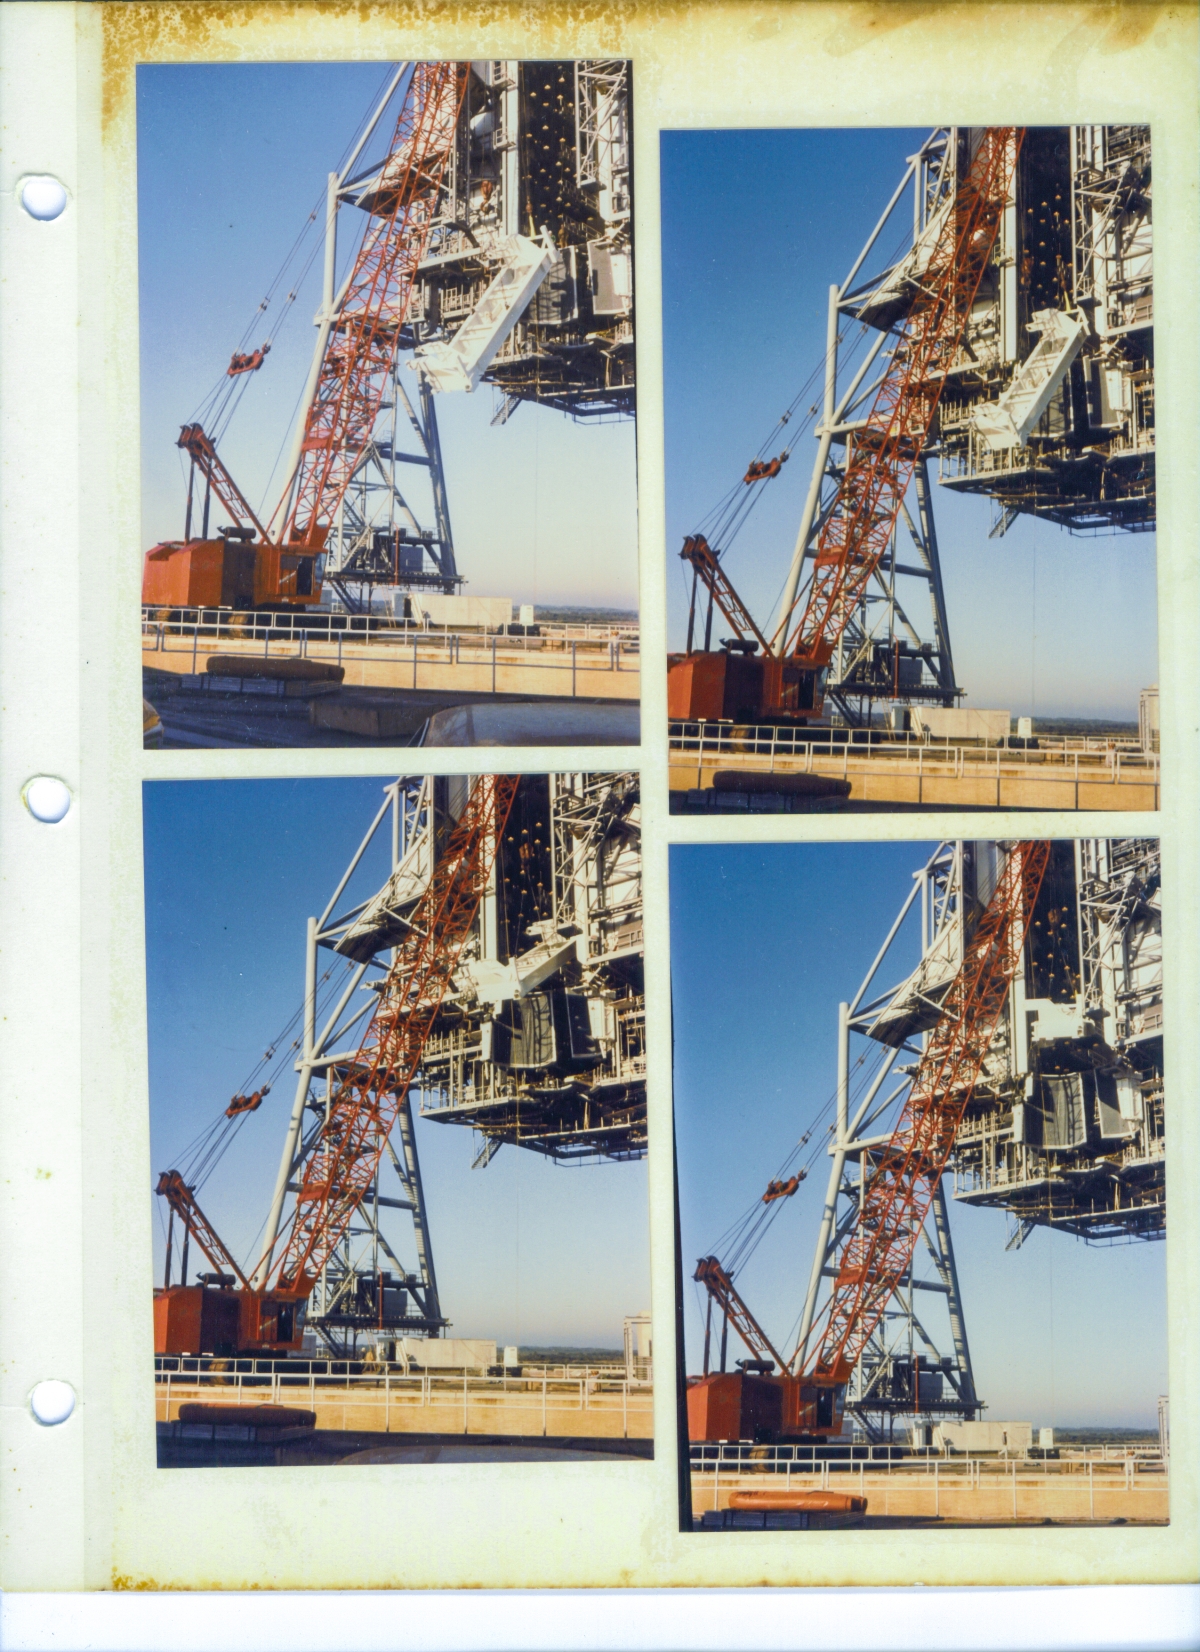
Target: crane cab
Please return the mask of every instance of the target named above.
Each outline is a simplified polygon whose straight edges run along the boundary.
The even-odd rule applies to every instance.
[[[668,718],[677,721],[726,721],[743,724],[804,722],[821,716],[823,706],[823,671],[782,659],[732,649],[668,655]]]
[[[323,552],[247,541],[231,532],[218,538],[163,542],[147,553],[144,560],[142,602],[146,607],[251,609],[275,606],[304,607],[320,604],[322,588]]]
[[[239,1355],[285,1356],[302,1350],[307,1298],[284,1292],[254,1292],[237,1288],[228,1276],[205,1275],[205,1282],[154,1290],[155,1354],[228,1357]]]
[[[801,1377],[784,1374],[770,1375],[748,1370],[714,1374],[690,1381],[687,1391],[688,1429],[690,1441],[750,1440],[761,1444],[786,1440],[827,1438],[840,1435],[843,1423],[845,1383],[820,1374]]]

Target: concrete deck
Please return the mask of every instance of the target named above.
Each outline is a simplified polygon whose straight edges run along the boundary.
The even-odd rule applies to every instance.
[[[733,769],[769,773],[811,773],[849,780],[851,807],[887,807],[1156,811],[1161,803],[1156,769],[1143,763],[1115,760],[1112,754],[1097,752],[1017,752],[963,748],[949,756],[859,754],[847,745],[840,752],[768,755],[752,751],[672,750],[668,761],[671,791],[710,790],[715,773]]]
[[[963,1464],[930,1463],[929,1468],[901,1466],[888,1470],[830,1472],[823,1481],[821,1473],[790,1474],[791,1489],[823,1489],[866,1496],[868,1523],[872,1517],[934,1519],[957,1524],[1068,1523],[1129,1524],[1166,1523],[1169,1517],[1169,1486],[1165,1473],[1126,1475],[1123,1463],[1087,1464],[1040,1466],[988,1463],[973,1475]],[[693,1513],[698,1516],[708,1509],[727,1508],[733,1490],[783,1489],[784,1475],[720,1473],[719,1480],[711,1471],[692,1471],[691,1486]]]
[[[298,1406],[316,1413],[318,1430],[381,1434],[436,1434],[576,1438],[653,1438],[653,1390],[647,1385],[597,1384],[586,1380],[498,1379],[430,1379],[394,1378],[369,1382],[359,1377],[344,1385],[278,1387],[277,1403]],[[156,1420],[177,1421],[180,1404],[198,1400],[209,1403],[257,1405],[264,1401],[263,1388],[225,1386],[213,1381],[199,1382],[173,1379],[169,1386],[161,1380],[156,1388]]]
[[[204,671],[208,657],[254,653],[266,659],[304,658],[342,667],[345,687],[439,691],[455,694],[504,694],[520,698],[549,696],[636,700],[640,697],[639,658],[636,649],[617,641],[580,641],[562,638],[515,638],[464,634],[432,640],[415,633],[363,641],[304,638],[253,642],[235,634],[209,634],[155,624],[143,633],[143,667],[183,675]]]

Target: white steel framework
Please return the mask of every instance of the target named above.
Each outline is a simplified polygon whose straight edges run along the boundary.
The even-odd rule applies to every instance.
[[[940,1415],[973,1416],[982,1403],[976,1391],[951,1239],[946,1188],[960,1203],[1000,1207],[1010,1216],[1010,1250],[1040,1227],[1069,1232],[1095,1244],[1158,1238],[1165,1232],[1160,845],[1154,839],[1086,839],[1052,843],[1049,866],[1027,929],[1022,962],[955,1140],[953,1154],[921,1236],[935,1273],[923,1279],[911,1268],[852,1377],[845,1405],[871,1439],[884,1438],[902,1417],[913,1430],[928,1431]],[[838,1091],[829,1180],[797,1342],[801,1364],[845,1238],[857,1220],[873,1151],[887,1145],[926,1037],[939,1019],[941,1003],[962,962],[963,948],[999,877],[1007,846],[993,841],[943,842],[920,871],[857,994],[838,1013]],[[921,929],[920,961],[897,985],[871,992],[918,900]],[[850,1108],[851,1036],[872,1041],[886,1051],[853,1114]],[[931,1292],[945,1301],[949,1351],[943,1352],[916,1292]]]
[[[993,501],[992,537],[999,537],[1023,514],[1042,517],[1075,532],[1152,530],[1155,521],[1152,200],[1149,127],[1142,126],[1026,128],[1014,181],[994,248],[893,540],[829,666],[827,694],[847,722],[866,722],[875,702],[955,704],[958,696],[931,498],[929,461],[937,460],[938,482],[957,491],[983,494]],[[776,628],[776,641],[786,634],[859,429],[886,368],[877,364],[894,344],[982,129],[938,127],[919,148],[847,276],[829,292],[824,393],[816,427],[817,453]],[[879,253],[903,219],[902,248],[879,268]],[[904,202],[911,195],[911,230]]]

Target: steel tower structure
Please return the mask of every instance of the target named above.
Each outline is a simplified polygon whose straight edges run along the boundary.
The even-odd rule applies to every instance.
[[[563,1161],[638,1158],[646,1148],[646,1077],[638,787],[632,774],[555,774],[508,780],[511,797],[482,893],[441,996],[423,1032],[418,1063],[391,1121],[379,1120],[377,1150],[356,1184],[353,1214],[333,1245],[321,1252],[306,1323],[341,1353],[361,1335],[438,1335],[448,1324],[440,1303],[413,1116],[467,1126],[478,1134],[477,1168],[486,1166],[505,1142]],[[253,1288],[268,1290],[296,1249],[297,1208],[309,1188],[325,1185],[315,1155],[330,1126],[331,1105],[355,1064],[355,1029],[375,1012],[418,909],[473,796],[470,776],[402,777],[386,788],[383,801],[321,915],[308,920],[306,940],[306,995],[297,1084]],[[382,839],[388,844],[390,875],[367,900],[346,894],[356,871]],[[318,1026],[317,985],[322,954],[347,963],[332,1013]]]
[[[397,307],[391,336],[390,375],[369,434],[355,446],[351,477],[330,535],[326,574],[349,606],[361,606],[373,586],[453,590],[462,583],[455,558],[435,396],[491,384],[502,397],[493,422],[503,423],[523,401],[540,402],[578,418],[632,414],[634,393],[629,63],[619,60],[523,63],[514,60],[414,67],[413,74],[439,67],[460,76],[461,91],[451,138],[439,154],[439,188],[420,237],[412,239],[407,303]],[[316,350],[293,449],[292,472],[301,470],[313,405],[357,303],[353,278],[334,293],[338,208],[349,205],[368,215],[364,249],[392,207],[388,181],[405,159],[408,136],[401,137],[384,161],[355,175],[353,166],[408,65],[404,65],[346,167],[329,177],[324,288]],[[396,465],[417,467],[428,479],[430,525],[422,527]]]
[[[523,776],[498,862],[496,889],[487,895],[459,979],[427,1044],[420,1077],[422,1117],[472,1127],[480,1143],[475,1163],[482,1168],[505,1143],[535,1151],[559,1162],[640,1158],[646,1151],[646,1062],[640,799],[638,776],[628,772]]]
[[[828,670],[825,690],[849,722],[865,721],[876,702],[953,704],[958,696],[931,497],[931,460],[941,485],[993,500],[992,538],[1003,534],[1022,513],[1050,520],[1075,533],[1152,529],[1155,521],[1152,202],[1149,127],[1142,126],[1024,128],[997,233],[952,359],[942,371],[936,417],[916,457],[888,545],[863,583]],[[928,279],[959,194],[959,182],[974,165],[988,128],[936,128],[919,148],[847,277],[829,293],[824,393],[814,468],[781,607],[785,625],[818,558],[871,420],[868,409],[889,371],[874,367],[902,339],[915,305],[926,304]],[[900,254],[869,275],[886,229],[894,228],[911,193],[911,226]],[[860,361],[848,356],[847,335],[854,321],[874,336]]]
[[[1096,1244],[1162,1236],[1165,1229],[1159,848],[1155,840],[1092,839],[1046,844],[1045,868],[1024,929],[1019,959],[987,1037],[975,1082],[958,1100],[958,1118],[924,1219],[907,1224],[908,1267],[878,1281],[887,1305],[849,1365],[845,1406],[871,1439],[883,1438],[901,1417],[926,1427],[942,1415],[972,1416],[979,1407],[950,1232],[947,1186],[959,1202],[1003,1208],[1011,1217],[1010,1249],[1040,1226],[1070,1232]],[[903,1113],[931,1041],[945,1024],[948,998],[1011,858],[1011,846],[992,842],[944,842],[920,871],[856,997],[838,1008],[839,1100],[829,1183],[799,1331],[798,1363],[812,1365],[817,1330],[837,1317],[834,1301],[857,1235],[882,1230],[867,1212],[866,1194],[889,1150],[910,1139]],[[918,899],[922,932],[919,966],[882,994],[867,996]],[[847,1104],[852,1034],[884,1047],[883,1062],[853,1114]],[[945,1300],[950,1344],[944,1352],[916,1292]],[[934,1278],[915,1276],[919,1242],[934,1260]],[[906,1075],[883,1094],[893,1071]],[[896,1067],[902,1052],[913,1065]]]

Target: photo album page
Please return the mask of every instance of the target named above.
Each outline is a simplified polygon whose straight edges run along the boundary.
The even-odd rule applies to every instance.
[[[20,1601],[140,1592],[674,1590],[689,1635],[724,1635],[696,1590],[1196,1584],[1200,1115],[1198,750],[1196,8],[1166,4],[877,5],[873,0],[632,0],[607,8],[17,2],[0,8],[3,477],[0,481],[0,963],[4,984],[1,1579],[16,1645],[43,1645]]]

